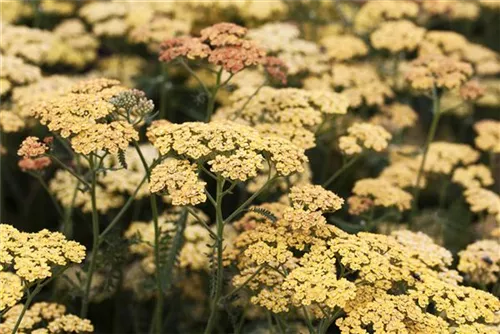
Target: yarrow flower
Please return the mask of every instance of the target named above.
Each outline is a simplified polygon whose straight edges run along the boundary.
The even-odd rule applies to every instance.
[[[190,59],[207,59],[209,63],[220,67],[226,71],[233,74],[239,72],[245,68],[263,64],[271,71],[269,72],[271,76],[283,81],[283,70],[277,71],[277,62],[266,59],[266,51],[258,46],[256,42],[244,38],[247,32],[247,29],[232,23],[221,22],[201,30],[200,37],[183,36],[165,40],[161,45],[160,61],[170,62],[178,58],[183,57]],[[278,68],[284,68],[282,65]]]
[[[36,233],[29,233],[21,232],[9,225],[5,224],[0,224],[0,243],[2,246],[0,249],[0,270],[5,266],[8,267],[12,265],[17,275],[27,282],[32,282],[38,280],[42,280],[51,276],[51,266],[63,266],[69,263],[81,263],[85,255],[85,247],[74,241],[68,241],[60,232],[50,232],[46,229]]]
[[[94,331],[94,327],[90,321],[71,314],[66,314],[66,306],[57,303],[39,302],[32,305],[25,313],[18,329],[24,333],[42,334],[55,333],[88,333]],[[9,333],[13,331],[16,323],[23,309],[23,304],[18,304],[0,316],[0,333]]]
[[[380,109],[380,113],[375,114],[370,120],[370,123],[382,126],[388,130],[392,133],[396,133],[408,128],[410,128],[415,125],[418,119],[418,115],[409,105],[398,103],[391,103],[393,104],[382,106]]]
[[[473,69],[469,63],[458,61],[451,58],[439,55],[429,55],[417,59],[412,62],[410,68],[406,74],[406,78],[413,88],[419,90],[429,90],[434,87],[446,89],[451,89],[459,87],[468,80],[473,73]]]
[[[0,312],[15,305],[15,304],[21,300],[24,294],[24,289],[21,278],[15,274],[10,272],[0,271]]]
[[[476,165],[470,165],[466,167],[461,168],[457,168],[453,174],[452,181],[459,184],[465,188],[465,189],[477,187],[486,187],[492,185],[494,182],[490,169],[487,166],[480,164]]]
[[[500,243],[495,240],[481,240],[468,245],[466,249],[459,252],[459,261],[457,269],[467,275],[468,280],[475,283],[486,284],[495,283],[499,281],[500,265]]]
[[[483,151],[487,151],[496,153],[500,152],[500,121],[488,120],[482,120],[474,124],[474,128],[478,135],[475,139],[475,143],[478,148]]]
[[[411,207],[412,195],[398,187],[393,185],[389,181],[380,178],[376,179],[371,179],[362,179],[356,182],[352,191],[356,195],[362,197],[367,197],[373,200],[374,206],[391,207],[395,207],[400,211],[405,211]]]
[[[389,142],[392,138],[392,135],[381,126],[368,123],[356,123],[347,129],[347,135],[339,137],[339,147],[342,152],[347,155],[352,155],[361,153],[365,149],[373,150],[379,152],[387,148]]]
[[[128,90],[120,85],[119,81],[107,79],[92,79],[77,83],[58,96],[33,106],[32,113],[43,124],[48,126],[49,130],[59,132],[63,138],[70,137],[70,142],[76,153],[87,154],[100,151],[105,151],[115,154],[126,149],[131,141],[140,139],[138,133],[134,126],[136,121],[141,121],[153,108],[152,102],[146,99],[142,93],[135,90]],[[114,116],[115,120],[109,121],[110,116]]]
[[[152,124],[147,133],[148,138],[159,151],[162,156],[173,154],[177,156],[176,160],[164,162],[153,168],[150,188],[151,192],[158,192],[166,187],[168,194],[172,196],[170,191],[182,186],[174,180],[182,175],[184,181],[190,180],[189,184],[193,185],[191,194],[183,192],[187,197],[194,196],[198,204],[205,199],[202,195],[204,183],[196,181],[196,171],[199,167],[191,162],[208,163],[212,172],[234,181],[243,181],[256,176],[258,171],[264,168],[263,161],[267,160],[275,168],[277,175],[284,176],[303,171],[303,164],[307,159],[302,150],[286,140],[275,136],[263,136],[250,127],[231,122],[213,122],[209,123],[189,122],[181,124],[173,124],[166,121],[157,121]],[[169,190],[169,184],[174,187]]]
[[[464,191],[464,196],[466,201],[470,206],[470,210],[473,212],[480,212],[485,211],[489,214],[493,215],[498,222],[500,222],[500,196],[496,193],[490,190],[478,187],[472,187]]]
[[[298,146],[307,149],[313,147],[315,142],[314,133],[322,122],[327,120],[332,115],[347,114],[348,102],[344,96],[336,93],[325,91],[310,91],[294,88],[287,88],[277,89],[269,87],[263,87],[252,97],[253,89],[241,89],[233,93],[230,98],[233,103],[218,110],[213,119],[231,119],[254,127],[263,134],[274,134],[287,139]]]
[[[370,37],[371,42],[374,48],[387,50],[392,53],[398,53],[404,51],[410,52],[416,49],[421,41],[424,37],[426,30],[417,26],[410,21],[404,20],[399,21],[391,21],[381,24],[379,28],[372,33]]]

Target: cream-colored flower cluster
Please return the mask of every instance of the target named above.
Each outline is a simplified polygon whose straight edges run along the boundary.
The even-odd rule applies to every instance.
[[[358,108],[364,106],[381,106],[385,104],[386,99],[394,97],[394,93],[389,85],[382,78],[378,73],[374,65],[369,63],[355,63],[351,64],[345,63],[337,63],[332,65],[331,71],[325,72],[319,76],[309,76],[304,81],[304,88],[311,90],[330,90],[340,92],[348,98],[349,105],[354,108]]]
[[[95,59],[98,44],[91,36],[87,34],[83,25],[72,21],[63,23],[52,32],[47,30],[43,30],[24,26],[18,26],[4,25],[0,27],[2,35],[2,41],[0,44],[0,49],[5,56],[9,56],[18,57],[29,63],[35,64],[39,66],[44,65],[54,66],[55,65],[62,65],[71,66],[77,68],[82,68]]]
[[[352,191],[355,196],[365,198],[370,198],[373,202],[373,206],[381,206],[387,208],[394,207],[401,211],[407,210],[411,207],[412,195],[393,184],[389,181],[383,178],[372,179],[368,178],[356,181]]]
[[[294,75],[304,73],[314,73],[318,74],[327,70],[327,66],[328,56],[321,52],[320,46],[310,41],[299,38],[300,33],[299,28],[292,24],[279,22],[281,23],[268,23],[257,28],[250,29],[248,33],[248,37],[256,41],[271,54],[278,57],[287,65],[288,73]]]
[[[474,187],[464,190],[464,196],[466,201],[470,206],[470,210],[475,213],[484,212],[491,215],[495,218],[497,222],[500,222],[500,196],[496,192],[486,189],[478,187]]]
[[[227,121],[206,123],[190,122],[179,124],[173,124],[166,121],[157,121],[152,124],[147,133],[148,138],[159,151],[162,156],[174,155],[180,158],[168,159],[153,169],[150,190],[155,193],[167,187],[167,193],[172,196],[171,190],[177,190],[183,185],[176,180],[190,180],[188,189],[182,190],[178,193],[180,203],[193,200],[197,203],[204,201],[204,183],[196,178],[197,164],[207,162],[211,171],[233,181],[245,181],[255,177],[259,171],[263,169],[265,160],[274,167],[278,176],[287,176],[304,170],[303,165],[307,160],[303,150],[286,140],[276,136],[264,136],[251,127]]]
[[[489,168],[481,163],[476,165],[470,165],[466,167],[458,168],[453,173],[452,181],[459,184],[466,189],[472,188],[483,187],[487,187],[493,185],[494,181],[492,174]]]
[[[0,269],[4,270],[12,266],[16,274],[24,280],[28,282],[33,282],[37,280],[42,280],[52,276],[51,269],[54,266],[64,266],[70,263],[81,263],[85,256],[85,247],[74,241],[68,241],[60,232],[52,232],[45,230],[35,233],[28,233],[19,231],[10,225],[0,223]]]
[[[443,17],[450,20],[468,20],[473,21],[477,19],[479,15],[480,11],[478,4],[474,1],[470,1],[448,0],[443,2],[439,1],[438,2],[430,0],[424,0],[421,5],[423,12],[431,17]]]
[[[475,139],[475,143],[478,148],[483,151],[495,153],[500,153],[500,121],[490,120],[482,120],[474,124],[474,128],[478,135]]]
[[[468,63],[456,60],[452,58],[440,55],[428,55],[419,58],[413,61],[406,75],[406,79],[410,83],[412,88],[419,90],[431,90],[433,87],[447,89],[452,89],[460,87],[464,83],[472,76],[473,72],[472,66]]]
[[[378,152],[385,150],[388,146],[389,142],[392,138],[392,135],[381,126],[368,123],[355,123],[347,129],[347,135],[339,137],[339,147],[342,153],[346,155],[353,155],[362,153],[364,149],[372,150]]]
[[[425,28],[418,27],[410,21],[404,20],[399,21],[391,21],[381,24],[380,27],[371,34],[370,38],[372,46],[377,49],[387,50],[391,53],[396,54],[400,52],[412,52],[417,48],[424,37],[426,31]]]
[[[326,49],[326,53],[328,57],[331,61],[337,61],[341,62],[364,56],[368,53],[368,48],[362,39],[353,35],[333,35],[331,36],[327,36],[322,39],[319,44]],[[340,44],[343,47],[339,47]]]
[[[416,123],[418,119],[418,115],[412,107],[408,105],[396,102],[391,104],[380,107],[380,112],[375,114],[374,116],[370,118],[370,123],[382,126],[386,129],[392,133],[397,133],[402,131],[405,129],[413,127]]]
[[[253,97],[254,89],[240,89],[231,95],[232,105],[219,109],[215,115],[214,119],[232,119],[238,122],[242,122],[257,129],[260,133],[275,135],[285,138],[300,147],[307,149],[315,147],[315,138],[314,131],[331,116],[346,114],[348,107],[348,100],[342,95],[327,91],[310,91],[294,88],[277,89],[269,87],[264,87]]]
[[[377,28],[381,24],[387,21],[408,18],[415,18],[419,11],[419,7],[417,3],[410,1],[400,1],[396,2],[388,1],[367,1],[360,9],[357,13],[354,20],[354,29],[360,33],[368,33]]]
[[[126,149],[131,141],[140,139],[138,133],[130,123],[135,119],[152,111],[153,107],[152,102],[146,99],[140,91],[128,90],[120,85],[119,81],[107,79],[91,79],[77,83],[60,95],[35,105],[32,110],[33,116],[39,119],[42,124],[47,125],[50,131],[59,132],[63,138],[70,137],[71,144],[76,153],[87,154],[103,151],[115,154]],[[142,115],[135,115],[134,111],[138,112]],[[113,116],[114,120],[108,121]]]
[[[22,298],[24,294],[24,288],[23,283],[20,277],[13,273],[6,271],[0,271],[0,312],[4,311],[4,310],[13,306],[19,302]]]
[[[476,73],[479,75],[494,75],[500,73],[500,57],[498,53],[480,44],[471,43],[462,35],[452,31],[447,31],[433,30],[426,33],[424,40],[420,44],[418,52],[420,56],[433,55],[442,55],[467,62],[473,65]]]
[[[94,331],[94,327],[90,321],[71,314],[66,313],[66,307],[62,304],[43,302],[39,302],[34,304],[26,311],[18,328],[18,332],[35,334],[64,333],[88,333]],[[0,329],[0,333],[5,334],[12,332],[23,308],[23,304],[18,304],[1,316]]]
[[[21,58],[14,56],[1,55],[0,70],[0,95],[4,95],[10,92],[14,87],[26,85],[37,81],[42,78],[40,69],[36,66],[25,63]]]
[[[467,246],[467,248],[459,253],[459,261],[457,269],[467,275],[467,279],[474,283],[485,284],[495,283],[499,281],[500,265],[500,243],[495,240],[480,240]]]

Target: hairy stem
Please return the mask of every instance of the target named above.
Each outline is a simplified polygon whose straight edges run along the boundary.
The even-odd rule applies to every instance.
[[[209,122],[213,113],[215,105],[215,100],[217,93],[221,86],[222,68],[217,73],[216,83],[211,92],[208,96],[208,101],[205,122]]]

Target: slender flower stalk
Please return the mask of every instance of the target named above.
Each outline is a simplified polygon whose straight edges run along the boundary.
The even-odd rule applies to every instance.
[[[326,181],[324,182],[322,186],[325,188],[326,188],[331,184],[345,171],[350,167],[357,161],[360,159],[361,155],[358,155],[352,158],[339,169]]]
[[[86,318],[88,311],[89,302],[91,285],[94,272],[96,268],[97,262],[97,257],[99,245],[99,215],[97,209],[96,189],[97,187],[97,170],[98,166],[95,166],[94,156],[92,154],[89,160],[90,164],[91,176],[91,186],[90,191],[92,207],[92,225],[93,237],[92,250],[89,268],[86,277],[86,283],[82,303],[80,314],[80,318]]]
[[[427,157],[428,152],[430,145],[434,139],[441,114],[440,107],[440,97],[438,93],[437,87],[434,86],[432,90],[433,110],[433,116],[431,125],[426,142],[425,143],[422,159],[418,170],[417,175],[416,181],[414,185],[413,197],[412,218],[414,217],[418,208],[418,201],[420,193],[420,189],[419,185],[422,178],[424,168]]]

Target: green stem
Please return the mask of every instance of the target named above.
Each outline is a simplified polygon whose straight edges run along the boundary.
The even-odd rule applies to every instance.
[[[97,209],[96,189],[97,185],[97,178],[96,167],[94,164],[94,160],[92,155],[89,160],[90,164],[91,174],[91,193],[92,215],[92,225],[93,237],[92,252],[91,256],[89,269],[86,276],[86,284],[84,292],[80,314],[80,318],[86,318],[88,311],[89,302],[91,285],[94,272],[96,268],[97,262],[97,258],[99,242],[99,217]]]
[[[31,304],[31,303],[34,298],[42,289],[44,287],[61,274],[69,267],[65,266],[55,273],[49,278],[42,283],[40,282],[37,283],[35,288],[33,292],[29,292],[29,287],[28,290],[28,296],[21,312],[19,316],[13,329],[12,334],[16,334],[18,329],[27,310]]]
[[[231,117],[231,120],[234,120],[238,118],[250,102],[259,92],[263,86],[264,87],[267,84],[268,80],[266,79],[254,92],[253,94],[249,96],[241,108],[236,111]]]
[[[153,318],[153,333],[161,333],[162,329],[163,300],[163,291],[162,291],[160,271],[161,271],[160,262],[160,245],[161,231],[159,226],[158,217],[157,203],[156,199],[156,195],[152,194],[150,197],[150,201],[153,219],[154,229],[154,253],[156,284],[156,290],[157,296],[155,308],[155,312]]]
[[[326,188],[335,180],[346,170],[356,162],[361,156],[362,155],[358,155],[352,158],[339,169],[321,186],[324,188]]]
[[[315,332],[315,331],[310,318],[309,313],[306,307],[304,306],[302,307],[308,328],[310,334],[314,334]]]
[[[40,183],[49,196],[60,217],[64,217],[63,212],[63,211],[55,197],[54,197],[47,184],[39,174],[35,172],[36,173],[29,173],[32,175],[36,178],[37,178]]]
[[[216,83],[208,97],[209,98],[207,106],[206,117],[205,122],[209,122],[213,113],[215,105],[215,101],[217,93],[221,85],[222,68],[218,71],[217,76]]]
[[[224,181],[221,176],[218,176],[216,188],[216,225],[217,237],[216,241],[217,263],[216,279],[214,293],[211,303],[211,307],[209,319],[204,333],[208,334],[213,332],[217,320],[219,301],[221,297],[223,285],[223,257],[222,259],[223,251],[223,239],[224,221],[222,217],[222,202],[223,196],[222,196]]]
[[[266,264],[263,264],[242,284],[231,291],[230,293],[223,297],[223,299],[226,299],[230,297],[235,294],[242,289],[254,278],[265,268],[266,268]]]
[[[80,182],[78,181],[75,186],[75,188],[73,192],[71,202],[69,206],[65,208],[63,223],[62,225],[64,234],[66,238],[71,239],[73,234],[73,229],[71,217],[72,217],[74,205],[76,200],[77,194],[79,188]]]
[[[84,184],[87,189],[88,189],[92,186],[90,184],[79,175],[72,170],[72,169],[67,166],[59,159],[54,155],[50,154],[48,155],[46,155],[58,164],[58,165],[67,171],[78,180],[83,184]]]
[[[197,219],[198,223],[204,227],[207,230],[214,240],[218,239],[217,238],[217,234],[214,232],[212,230],[207,224],[207,223],[203,221],[204,220],[200,218],[192,208],[188,207],[186,207],[187,211]]]
[[[253,194],[241,205],[228,217],[224,220],[224,223],[228,223],[240,213],[246,209],[258,195],[259,195],[272,184],[272,182],[278,178],[277,176],[273,176],[275,177],[270,177],[263,186],[258,191]]]
[[[440,101],[438,92],[436,87],[434,86],[432,91],[433,107],[433,117],[431,125],[425,145],[422,160],[419,167],[417,174],[416,183],[414,184],[413,201],[412,213],[411,218],[415,218],[414,217],[418,208],[418,201],[420,193],[420,183],[423,173],[428,152],[430,145],[434,139],[441,114],[440,109]],[[410,219],[410,228],[411,226],[411,221],[414,219]]]

